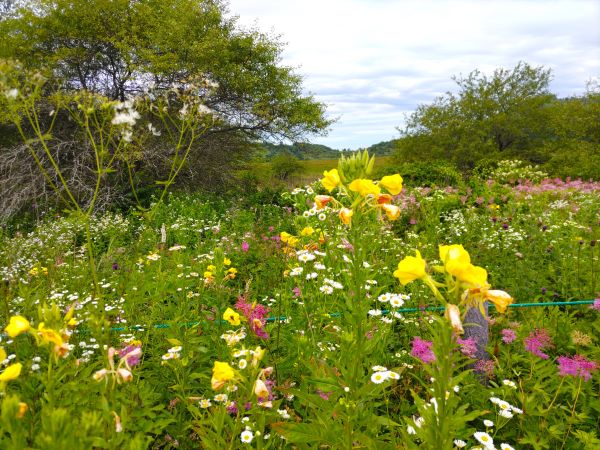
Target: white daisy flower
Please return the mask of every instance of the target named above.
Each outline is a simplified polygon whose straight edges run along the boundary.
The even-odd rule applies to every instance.
[[[384,371],[377,371],[379,372],[374,372],[371,377],[371,381],[376,384],[380,384],[387,380],[388,378],[387,373]]]
[[[253,433],[249,430],[246,430],[242,432],[240,436],[241,441],[246,444],[251,443],[254,437]]]
[[[480,443],[489,448],[494,446],[493,445],[493,440],[491,436],[487,433],[483,432],[476,432],[475,431],[474,436]]]

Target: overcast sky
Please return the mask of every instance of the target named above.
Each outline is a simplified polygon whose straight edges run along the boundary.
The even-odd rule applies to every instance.
[[[303,76],[305,89],[327,105],[329,116],[339,118],[326,137],[310,139],[337,149],[364,147],[400,136],[395,127],[402,126],[405,114],[412,112],[420,104],[429,102],[456,86],[450,78],[454,75],[466,75],[476,68],[490,75],[496,67],[512,68],[521,60],[534,65],[543,65],[553,70],[552,91],[562,97],[584,93],[586,81],[600,76],[600,0],[505,0],[499,1],[381,0],[229,0],[229,12],[239,16],[239,24],[277,35],[287,44],[283,56],[283,63],[297,68],[296,72]]]

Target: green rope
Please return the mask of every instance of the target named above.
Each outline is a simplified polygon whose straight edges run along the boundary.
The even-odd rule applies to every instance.
[[[591,300],[562,301],[535,303],[518,303],[509,305],[510,308],[546,307],[557,306],[569,306],[591,304],[595,302],[592,298]],[[444,311],[446,307],[440,306],[429,306],[422,308],[417,307],[409,308],[400,308],[395,311],[399,313],[411,313],[431,311]],[[116,332],[131,330],[141,330],[145,326],[135,325],[128,327],[114,327],[109,330]],[[284,321],[288,319],[285,315],[280,317],[268,317],[265,321],[270,322]],[[197,321],[195,322],[189,322],[181,323],[179,327],[193,327],[202,323]],[[164,329],[172,327],[168,324],[156,324],[152,327],[155,329]],[[340,317],[342,313],[328,313],[329,317]],[[390,313],[390,310],[382,310],[382,315],[386,315]],[[494,303],[489,305],[495,307]]]

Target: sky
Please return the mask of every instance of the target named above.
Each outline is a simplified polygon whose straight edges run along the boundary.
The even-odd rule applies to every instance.
[[[583,94],[587,81],[600,77],[600,0],[500,0],[455,1],[425,0],[229,0],[229,13],[239,16],[238,25],[278,36],[286,44],[282,56],[282,64],[294,67],[303,78],[305,91],[327,105],[328,117],[337,119],[326,137],[311,137],[309,141],[339,149],[367,147],[378,142],[398,138],[406,116],[422,104],[427,104],[448,91],[457,92],[452,76],[467,75],[476,69],[488,75],[498,68],[513,69],[519,61],[552,69],[551,91],[561,97]]]

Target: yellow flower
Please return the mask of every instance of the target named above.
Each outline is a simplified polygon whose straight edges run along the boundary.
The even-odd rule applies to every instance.
[[[16,416],[18,419],[23,418],[28,409],[28,407],[27,403],[21,402],[19,402],[18,407],[19,405],[19,409]]]
[[[455,275],[458,280],[473,286],[484,287],[488,286],[487,281],[487,272],[484,268],[470,264],[462,270],[458,270]]]
[[[321,181],[322,185],[330,192],[340,183],[340,178],[337,169],[333,169],[329,171],[324,171],[324,177]]]
[[[398,206],[389,204],[383,204],[382,207],[386,214],[389,220],[397,220],[400,215],[400,209]]]
[[[457,276],[458,273],[467,269],[471,264],[469,253],[466,251],[462,245],[448,245],[450,246],[439,245],[439,254],[444,266],[445,271],[453,276]]]
[[[280,237],[281,241],[292,247],[296,246],[298,242],[298,238],[284,231],[280,233]]]
[[[228,266],[231,265],[231,260],[229,258],[225,257],[224,256],[223,264],[224,266]]]
[[[223,319],[230,323],[232,325],[236,326],[240,325],[240,315],[230,308],[227,308],[223,315]]]
[[[251,365],[254,367],[257,367],[259,362],[261,361],[264,356],[265,352],[265,349],[264,349],[259,346],[258,346],[251,352],[252,354],[252,361]]]
[[[52,343],[59,347],[63,346],[64,342],[62,338],[61,334],[56,331],[51,329],[45,328],[43,321],[38,327],[37,333],[43,343],[46,344]]]
[[[301,236],[309,236],[313,234],[314,233],[314,229],[311,227],[305,227],[300,233]]]
[[[380,193],[380,188],[374,184],[372,180],[366,179],[356,179],[351,182],[349,186],[348,186],[350,190],[354,192],[358,192],[362,197],[366,196],[370,194],[377,195]]]
[[[17,379],[21,373],[22,365],[21,363],[14,363],[16,364],[9,365],[0,375],[0,382],[6,382]]]
[[[325,195],[316,195],[315,198],[315,203],[317,207],[317,209],[322,209],[333,199],[331,196]]]
[[[463,334],[464,330],[462,324],[460,312],[459,308],[454,304],[447,304],[445,312],[445,317],[449,320],[451,325],[453,329],[456,333]]]
[[[216,266],[212,265],[208,265],[210,266],[207,266],[207,271],[212,272],[214,272],[216,270]]]
[[[381,205],[384,204],[390,203],[392,200],[392,196],[388,194],[379,194],[377,197],[377,203]]]
[[[203,277],[206,279],[213,279],[214,277],[213,273],[209,271],[205,271],[203,274]]]
[[[27,319],[19,315],[11,317],[9,323],[5,328],[6,333],[12,338],[13,338],[23,333],[28,331],[30,328],[30,324]]]
[[[399,174],[395,174],[390,176],[385,176],[381,179],[379,184],[385,188],[390,194],[394,195],[398,195],[402,190],[402,186],[403,180]]]
[[[6,359],[7,359],[7,355],[6,352],[3,347],[0,347],[0,363]]]
[[[339,217],[344,224],[349,225],[351,221],[351,219],[353,215],[353,211],[350,209],[346,208],[342,208],[339,213]]]
[[[403,260],[399,262],[397,270],[393,272],[394,277],[398,278],[401,284],[405,285],[417,279],[421,279],[426,277],[425,266],[426,268],[426,262],[421,256],[420,252],[417,249],[415,257],[411,256],[406,256]]]
[[[490,300],[495,305],[498,312],[503,314],[506,310],[509,305],[513,302],[513,298],[509,294],[504,291],[500,290],[487,290],[484,295],[485,299]]]
[[[227,381],[231,380],[235,377],[235,373],[233,369],[229,364],[225,362],[215,361],[213,369],[213,374],[211,380],[211,385],[214,390],[219,390],[224,386]]]

